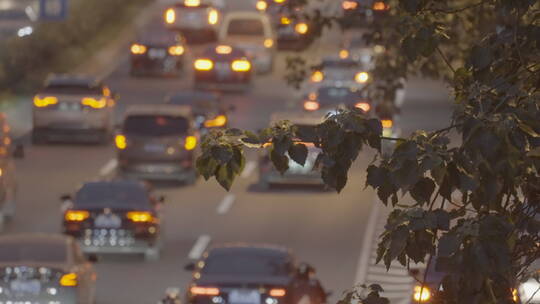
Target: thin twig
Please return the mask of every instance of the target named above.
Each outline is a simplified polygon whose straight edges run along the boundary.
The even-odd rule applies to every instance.
[[[453,67],[446,56],[444,54],[437,45],[436,49],[446,64],[454,74],[456,73],[455,69]]]

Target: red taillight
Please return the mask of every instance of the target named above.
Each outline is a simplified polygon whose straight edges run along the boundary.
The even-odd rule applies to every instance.
[[[214,296],[219,295],[220,291],[219,292],[219,288],[211,287],[204,287],[198,286],[194,286],[190,288],[190,291],[192,295],[203,295]]]
[[[282,297],[286,295],[286,290],[282,288],[274,288],[269,291],[269,295],[272,297]]]
[[[320,106],[318,102],[316,101],[311,101],[309,100],[304,102],[304,109],[308,111],[314,111],[318,110]]]

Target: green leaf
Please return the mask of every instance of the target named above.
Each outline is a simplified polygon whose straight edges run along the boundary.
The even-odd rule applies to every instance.
[[[386,168],[380,167],[374,165],[370,165],[367,169],[367,171],[366,186],[370,186],[374,188],[378,188],[382,186],[383,184],[387,182],[389,176],[389,172]]]
[[[432,179],[425,177],[418,181],[410,191],[411,196],[417,201],[423,203],[429,203],[436,186]]]
[[[437,228],[443,230],[448,230],[450,227],[450,214],[446,210],[440,209],[438,209],[434,211],[437,221]]]
[[[260,139],[258,135],[254,133],[249,131],[245,131],[244,134],[246,136],[241,139],[244,144],[246,144],[246,146],[256,148],[260,147],[261,144],[263,144],[260,140]]]
[[[217,161],[213,158],[209,157],[199,157],[196,162],[196,167],[198,172],[202,175],[205,180],[209,180],[210,178],[216,174],[216,169],[217,169],[219,165]]]
[[[286,156],[282,154],[277,152],[276,149],[272,149],[270,154],[270,158],[276,169],[282,174],[283,174],[288,170],[289,166],[289,158]]]
[[[540,137],[540,133],[539,135],[533,128],[526,124],[522,122],[521,121],[518,125],[519,128],[524,132],[528,134],[528,135],[533,137],[536,138]]]
[[[476,69],[480,70],[485,68],[491,64],[492,58],[491,50],[489,48],[481,46],[474,46],[472,49],[470,57],[470,62],[472,66]]]
[[[229,146],[223,145],[219,145],[217,146],[212,146],[210,151],[213,158],[215,159],[222,165],[227,163],[232,159],[233,155],[233,151],[231,147]]]
[[[527,156],[532,157],[540,158],[540,147],[537,147],[531,150],[527,153]]]
[[[401,47],[404,53],[407,57],[409,60],[414,61],[417,59],[419,51],[417,48],[417,45],[415,39],[411,36],[407,36],[402,42]]]
[[[389,250],[387,254],[389,256],[390,262],[395,259],[404,251],[406,247],[409,234],[409,230],[406,225],[402,225],[392,232],[391,237],[391,241]],[[386,263],[387,261],[385,263],[387,268],[390,267],[390,263]]]
[[[288,153],[290,158],[297,163],[303,166],[304,166],[308,155],[308,150],[305,144],[294,144],[289,148]]]
[[[233,171],[228,165],[221,165],[217,171],[216,178],[216,179],[220,185],[228,191],[229,191],[231,187],[234,180],[234,176]]]

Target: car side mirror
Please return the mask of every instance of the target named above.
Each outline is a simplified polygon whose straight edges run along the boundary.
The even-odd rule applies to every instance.
[[[194,271],[195,269],[195,263],[191,262],[189,263],[184,266],[184,270],[189,271]]]
[[[93,263],[99,262],[98,261],[98,256],[95,254],[89,254],[87,258],[88,262]]]
[[[25,150],[23,145],[21,144],[16,144],[12,153],[12,156],[15,158],[24,158],[25,154]]]
[[[63,202],[70,201],[72,200],[72,196],[69,194],[64,194],[60,196],[60,200]]]

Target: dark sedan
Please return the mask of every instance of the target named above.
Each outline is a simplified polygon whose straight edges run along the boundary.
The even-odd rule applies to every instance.
[[[319,111],[317,110],[333,111],[340,108],[358,108],[367,114],[372,112],[373,105],[371,100],[367,97],[365,92],[355,86],[341,86],[337,84],[328,84],[322,86],[313,92],[304,97],[302,106],[304,110],[309,111]]]
[[[143,254],[147,260],[154,260],[159,258],[161,248],[160,229],[160,211],[163,199],[158,199],[153,196],[147,186],[139,182],[131,181],[110,181],[106,182],[90,182],[85,184],[73,195],[63,195],[63,227],[64,233],[75,237],[80,243],[85,253],[95,254],[100,253],[120,253]]]
[[[157,75],[178,76],[182,70],[184,62],[185,47],[184,40],[180,34],[172,32],[161,26],[156,26],[148,29],[138,35],[135,41],[130,47],[131,57],[131,73],[133,76],[148,75]]]
[[[246,52],[238,48],[228,45],[217,45],[207,49],[194,61],[194,74],[195,78],[194,85],[196,89],[238,90],[242,91],[250,88],[252,76],[252,63],[248,58]]]
[[[186,269],[193,270],[193,279],[188,290],[188,304],[270,304],[298,303],[303,299],[308,299],[311,304],[325,304],[327,296],[318,279],[314,277],[314,269],[306,264],[297,265],[293,256],[287,249],[274,246],[227,245],[215,247],[205,254],[205,258],[194,264],[190,264]]]
[[[31,303],[95,303],[96,273],[91,263],[83,256],[79,247],[71,237],[60,235],[36,234],[15,234],[0,237],[0,303],[22,304]]]
[[[347,28],[350,27],[361,27],[366,26],[373,22],[376,18],[380,18],[384,16],[388,13],[390,6],[384,2],[386,1],[368,0],[342,0],[341,7],[342,5],[343,18],[341,19],[342,25]]]

